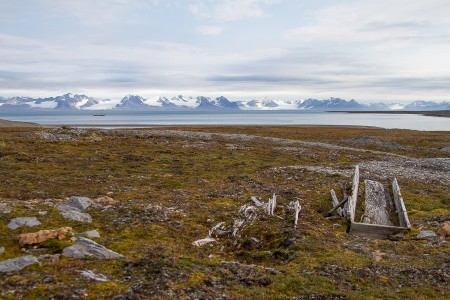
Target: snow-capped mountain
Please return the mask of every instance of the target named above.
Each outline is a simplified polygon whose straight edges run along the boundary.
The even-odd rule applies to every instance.
[[[364,105],[360,104],[353,99],[348,101],[343,99],[337,98],[328,98],[330,99],[323,100],[311,99],[307,99],[298,104],[297,108],[301,110],[363,110],[367,108]]]
[[[282,100],[270,99],[268,97],[258,100],[252,100],[247,102],[243,101],[238,102],[238,104],[241,109],[248,110],[290,110],[297,109],[298,103],[300,102],[296,101],[286,101]]]
[[[438,103],[431,101],[416,101],[412,103],[405,106],[405,110],[413,110],[411,111],[418,110],[449,110],[450,108],[450,102],[445,101],[440,103]]]
[[[198,105],[196,108],[198,110],[218,110],[216,109],[225,110],[238,110],[240,109],[237,103],[229,101],[228,99],[222,96],[214,99],[212,99],[208,97],[199,96],[196,101]]]
[[[126,95],[120,102],[120,103],[115,106],[115,108],[122,109],[136,109],[145,107],[149,107],[149,105],[145,103],[144,103],[146,99],[142,98],[141,96],[135,95]]]
[[[223,96],[215,98],[201,96],[195,97],[187,97],[180,95],[170,98],[165,97],[145,98],[138,95],[128,95],[120,100],[114,100],[94,98],[83,95],[69,93],[61,96],[45,98],[17,97],[6,98],[0,96],[0,111],[41,110],[104,110],[108,109],[147,110],[202,110],[206,111],[217,110],[295,110],[322,111],[371,110],[383,111],[402,110],[450,110],[450,102],[446,101],[439,103],[431,101],[416,101],[408,105],[404,105],[397,103],[381,103],[361,104],[354,100],[347,100],[339,98],[331,98],[322,100],[316,99],[308,99],[301,101],[272,99],[266,98],[256,100],[244,101],[231,101]]]
[[[0,109],[5,110],[12,110],[16,109],[20,110],[27,109],[42,109],[65,110],[74,110],[87,109],[92,106],[105,102],[110,101],[110,100],[99,99],[95,98],[89,97],[85,95],[73,94],[69,93],[64,95],[55,97],[45,98],[40,98],[36,99],[28,97],[14,97],[4,100],[2,106],[1,104]]]
[[[384,111],[384,110],[388,111],[399,110],[403,110],[405,107],[405,105],[397,103],[371,103],[367,105],[368,110],[379,111]]]

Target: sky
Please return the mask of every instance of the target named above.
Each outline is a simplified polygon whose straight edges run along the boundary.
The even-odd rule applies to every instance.
[[[223,95],[232,100],[251,100],[265,97],[288,100],[337,97],[365,102],[410,102],[416,100],[450,100],[450,0],[181,0],[0,0],[0,97],[20,96],[43,97],[60,95],[69,92],[104,98],[119,99],[128,94],[137,94],[146,97],[183,95],[190,96],[203,95],[213,97]]]

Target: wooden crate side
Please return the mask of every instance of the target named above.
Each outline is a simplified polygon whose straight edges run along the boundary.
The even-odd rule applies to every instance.
[[[357,164],[355,167],[353,181],[352,189],[352,193],[349,197],[348,204],[348,209],[347,214],[349,218],[350,222],[353,222],[355,217],[357,201],[357,197],[359,184],[359,167]]]
[[[394,202],[398,215],[400,226],[405,227],[409,229],[411,228],[411,226],[407,212],[402,196],[400,191],[400,187],[399,186],[396,178],[393,179],[392,185],[394,200]]]
[[[386,239],[391,235],[393,235],[409,229],[405,227],[378,225],[370,224],[354,222],[350,222],[346,231],[351,234],[369,237]]]

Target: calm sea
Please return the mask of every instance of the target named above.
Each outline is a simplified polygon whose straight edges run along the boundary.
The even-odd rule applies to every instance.
[[[96,126],[101,127],[136,127],[158,125],[336,125],[371,126],[391,129],[393,128],[432,131],[450,131],[450,118],[420,116],[422,115],[392,114],[358,114],[322,112],[284,111],[255,111],[221,112],[172,111],[157,112],[151,111],[104,111],[105,116],[94,116],[93,114],[99,112],[86,111],[60,112],[22,112],[18,113],[0,112],[0,119],[18,121],[33,122],[46,125]]]

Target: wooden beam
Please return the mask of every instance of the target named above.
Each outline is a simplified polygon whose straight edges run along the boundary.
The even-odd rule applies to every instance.
[[[408,230],[408,228],[404,227],[390,226],[370,224],[354,222],[350,223],[346,231],[351,234],[369,237],[376,238],[386,239],[390,236]]]
[[[334,191],[335,190],[331,190],[330,193],[333,200],[333,204],[334,203],[338,202],[337,203],[331,210],[329,210],[325,216],[327,217],[331,216],[332,213],[339,208],[345,204],[348,200],[348,198],[345,199],[340,202],[338,200]]]
[[[355,214],[356,210],[357,198],[359,183],[359,167],[357,164],[355,167],[353,182],[352,189],[352,193],[350,197],[349,197],[347,214],[349,218],[350,222],[354,222]]]
[[[399,220],[400,226],[405,227],[409,229],[412,227],[410,223],[406,208],[400,191],[400,187],[399,186],[396,178],[393,179],[392,185],[394,200],[395,205]]]

